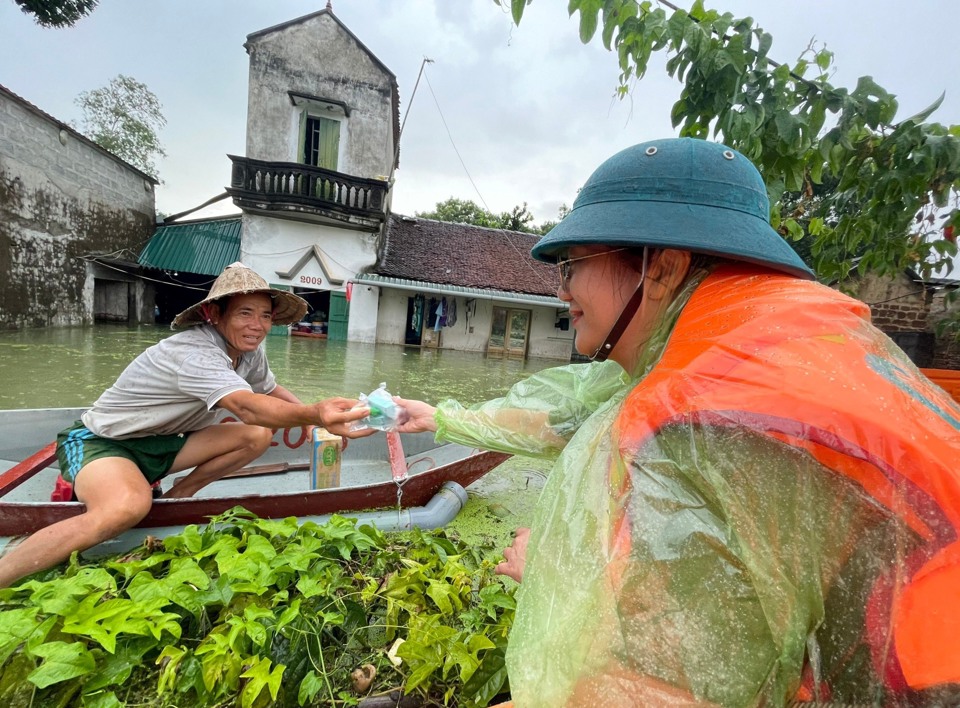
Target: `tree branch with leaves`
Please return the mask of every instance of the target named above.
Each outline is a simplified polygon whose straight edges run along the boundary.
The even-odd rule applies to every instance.
[[[579,14],[580,39],[589,43],[599,30],[604,46],[616,53],[620,68],[619,95],[627,95],[633,82],[643,78],[653,53],[667,53],[666,71],[684,85],[670,116],[683,137],[714,138],[742,152],[756,164],[765,180],[772,205],[771,222],[789,241],[810,236],[812,265],[821,278],[832,281],[845,278],[853,268],[886,276],[910,266],[926,277],[949,264],[958,250],[950,235],[960,224],[960,128],[927,121],[943,97],[915,116],[896,121],[897,100],[867,75],[851,90],[829,83],[833,54],[810,45],[791,66],[770,60],[772,37],[751,19],[706,9],[700,0],[687,11],[666,3],[631,0],[569,0],[570,15]],[[530,0],[510,0],[513,19],[518,25]],[[827,192],[815,188],[822,184],[835,185]],[[817,210],[808,208],[816,198]]]
[[[130,77],[121,74],[111,80],[108,86],[79,94],[74,102],[84,111],[80,130],[96,143],[151,176],[158,175],[154,159],[166,156],[157,133],[166,123],[159,100],[144,84]]]
[[[94,10],[100,0],[14,0],[25,14],[33,15],[34,21],[42,27],[53,28],[59,28],[70,27]]]

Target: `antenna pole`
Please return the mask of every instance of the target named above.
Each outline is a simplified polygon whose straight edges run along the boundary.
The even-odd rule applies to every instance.
[[[426,64],[435,62],[431,59],[424,57],[421,64],[415,84],[412,92],[410,101],[407,105],[403,120],[401,124],[395,149],[394,159],[391,168],[391,179],[393,173],[397,167],[400,145],[400,141],[416,92]]]

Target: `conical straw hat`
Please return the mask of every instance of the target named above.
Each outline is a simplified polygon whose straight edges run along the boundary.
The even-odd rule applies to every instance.
[[[265,279],[251,269],[239,262],[234,262],[225,268],[214,282],[206,298],[185,310],[176,316],[171,324],[171,328],[175,329],[204,323],[206,319],[203,312],[204,305],[233,295],[265,292],[273,299],[273,324],[283,325],[299,321],[308,310],[308,302],[293,293],[269,287]]]

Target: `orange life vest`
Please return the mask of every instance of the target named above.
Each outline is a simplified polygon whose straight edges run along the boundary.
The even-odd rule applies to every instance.
[[[916,532],[929,549],[920,568],[895,588],[891,613],[896,654],[908,686],[918,689],[946,683],[960,683],[960,524],[960,406],[918,372],[895,346],[869,323],[869,307],[824,286],[748,266],[722,266],[699,286],[680,315],[660,361],[627,397],[618,420],[621,450],[635,449],[664,426],[678,422],[745,427],[807,451],[823,465],[849,478]],[[620,519],[615,543],[629,543],[628,521]]]

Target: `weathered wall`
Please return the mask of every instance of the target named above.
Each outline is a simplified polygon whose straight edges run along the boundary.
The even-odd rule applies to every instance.
[[[153,184],[141,173],[110,156],[58,122],[6,92],[0,91],[0,329],[15,329],[25,327],[87,324],[93,322],[95,279],[86,257],[123,251],[132,261],[154,229],[155,203]],[[136,321],[153,304],[137,301],[130,319]],[[98,273],[97,279],[112,278],[108,273]],[[143,294],[142,284],[133,292]]]
[[[348,341],[354,342],[375,343],[378,339],[378,314],[381,291],[379,287],[366,284],[355,283],[352,288],[351,299],[349,308]],[[402,335],[399,343],[403,344]]]
[[[395,79],[381,67],[329,13],[322,12],[301,22],[296,22],[268,33],[251,35],[246,45],[250,60],[246,155],[251,158],[269,161],[298,162],[299,122],[300,107],[293,106],[289,91],[341,101],[351,108],[349,118],[332,112],[330,117],[342,119],[339,172],[366,178],[389,176],[394,154],[394,117],[393,95]]]
[[[244,212],[242,229],[241,258],[245,264],[259,273],[271,284],[300,289],[332,291],[344,291],[346,282],[357,273],[370,266],[376,261],[376,234],[339,228],[334,226],[268,217]],[[335,284],[329,280],[320,263],[312,253],[314,246],[319,247],[332,276],[343,281]],[[279,273],[290,274],[288,278],[282,277]]]
[[[854,296],[870,305],[873,324],[886,333],[926,331],[928,326],[928,313],[931,301],[931,296],[922,285],[913,281],[905,274],[901,274],[894,278],[883,278],[869,277],[857,280]]]
[[[960,343],[952,333],[938,337],[931,366],[933,368],[960,370]],[[951,316],[955,317],[960,307],[960,299],[950,303],[947,302],[948,293],[954,291],[941,290],[936,293],[930,306],[929,321],[931,330],[936,332],[937,324],[946,317]]]
[[[938,322],[950,312],[955,312],[960,305],[945,303],[946,291],[928,289],[903,273],[894,278],[882,279],[873,276],[859,279],[853,283],[853,295],[870,305],[873,324],[889,335],[921,366],[960,370],[960,346],[951,336],[935,337]]]

